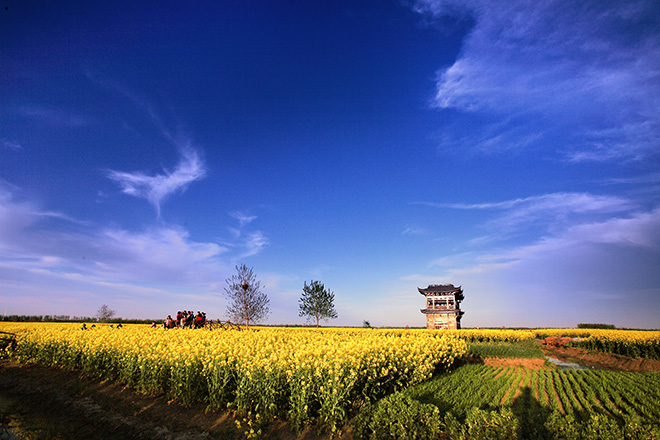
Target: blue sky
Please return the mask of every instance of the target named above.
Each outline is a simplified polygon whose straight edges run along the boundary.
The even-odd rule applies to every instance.
[[[225,318],[224,284],[238,263],[253,267],[271,301],[270,324],[303,323],[296,310],[304,281],[319,280],[336,293],[337,325],[424,326],[423,299],[416,289],[434,282],[464,286],[464,326],[573,326],[581,322],[600,322],[629,327],[660,328],[660,32],[660,4],[653,1],[506,1],[359,1],[87,2],[50,2],[6,0],[0,20],[0,313],[92,316],[103,303],[125,318],[163,317],[180,309],[205,310],[211,318]]]

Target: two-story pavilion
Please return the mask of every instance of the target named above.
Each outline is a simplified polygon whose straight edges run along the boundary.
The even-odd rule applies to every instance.
[[[460,303],[464,298],[461,286],[456,287],[452,284],[433,284],[424,289],[418,288],[419,293],[425,296],[426,300],[426,308],[420,310],[426,315],[427,325],[427,329],[460,329],[460,321],[464,312],[460,310]]]

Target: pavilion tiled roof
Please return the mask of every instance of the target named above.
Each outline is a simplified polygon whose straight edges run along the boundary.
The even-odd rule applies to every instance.
[[[456,287],[452,284],[430,284],[426,289],[418,288],[418,290],[421,294],[438,293],[450,293],[461,292],[462,290],[461,286]]]

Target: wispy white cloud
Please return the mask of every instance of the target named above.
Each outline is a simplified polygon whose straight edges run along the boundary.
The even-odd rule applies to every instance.
[[[497,154],[502,153],[516,154],[534,148],[540,143],[544,141],[548,134],[546,132],[547,126],[541,123],[531,123],[524,118],[509,116],[494,121],[490,118],[481,122],[479,130],[465,129],[458,124],[454,124],[448,127],[435,137],[444,150],[453,151],[467,151],[481,155]],[[474,124],[470,122],[470,127]]]
[[[507,238],[511,233],[519,233],[527,228],[537,228],[541,232],[549,232],[557,229],[561,230],[573,224],[590,220],[607,217],[613,214],[629,212],[637,207],[637,203],[621,197],[605,195],[597,195],[586,193],[553,193],[541,195],[495,202],[470,204],[458,203],[422,203],[437,208],[467,210],[486,210],[495,212],[493,216],[482,225],[493,232],[487,236],[480,237],[472,244],[483,243],[497,239]]]
[[[6,148],[8,149],[17,151],[22,149],[22,147],[18,142],[4,138],[0,140],[0,144],[1,144]]]
[[[166,140],[178,149],[180,153],[180,160],[176,167],[173,171],[163,170],[162,174],[150,175],[140,171],[131,172],[112,170],[107,171],[107,177],[117,182],[125,194],[145,199],[153,205],[156,210],[158,218],[160,217],[162,203],[172,194],[186,189],[190,183],[203,178],[206,174],[206,167],[198,151],[193,148],[189,139],[176,131],[172,131],[167,124],[149,99],[119,82],[87,69],[85,74],[89,80],[122,96],[132,103],[156,128]]]
[[[63,109],[48,105],[40,104],[25,104],[18,109],[18,113],[25,117],[46,125],[51,125],[73,127],[82,127],[90,124],[94,121],[90,117],[79,114]]]
[[[125,194],[145,199],[151,203],[160,218],[161,206],[167,197],[179,191],[184,191],[189,184],[204,177],[206,173],[205,165],[197,152],[191,146],[187,145],[180,149],[181,158],[175,169],[171,172],[164,170],[163,174],[149,175],[142,172],[126,172],[109,170],[107,176],[118,183]]]
[[[45,209],[39,203],[29,200],[19,200],[15,194],[21,190],[4,184],[0,188],[0,298],[10,295],[20,295],[22,302],[31,301],[43,305],[44,311],[31,313],[51,313],[55,310],[79,310],[82,303],[92,310],[108,297],[123,305],[125,316],[154,316],[152,310],[134,310],[135,305],[148,303],[161,314],[187,298],[194,298],[196,304],[223,302],[221,294],[223,282],[233,271],[233,265],[247,257],[257,254],[269,243],[262,231],[247,232],[227,244],[192,239],[191,234],[183,227],[161,224],[139,231],[133,231],[115,226],[111,227],[80,221],[63,214]],[[215,304],[217,315],[224,307],[219,309]]]
[[[636,249],[643,252],[635,251],[636,259],[642,254],[651,267],[660,261],[660,208],[651,211],[622,216],[613,217],[600,222],[577,224],[557,234],[541,237],[533,243],[515,247],[480,253],[462,254],[444,257],[442,261],[446,265],[449,278],[465,279],[476,274],[489,273],[495,275],[516,266],[528,267],[533,266],[539,271],[544,269],[555,272],[555,277],[562,277],[561,272],[572,265],[600,264],[603,268],[611,265],[608,260],[620,261],[616,270],[620,277],[631,278],[636,268],[628,264],[621,264],[627,253],[618,249]],[[610,278],[613,274],[601,273],[602,279]],[[472,255],[471,261],[466,261],[466,255]],[[584,279],[593,279],[589,274],[585,274]]]
[[[586,132],[585,139],[591,149],[570,151],[567,153],[570,160],[574,162],[591,161],[607,161],[627,157],[637,160],[645,159],[649,153],[657,150],[659,144],[657,136],[660,131],[660,124],[657,120],[651,121],[646,120],[641,122],[633,122],[614,127]]]
[[[642,174],[636,175],[632,177],[620,178],[610,178],[603,181],[607,184],[633,184],[637,185],[642,184],[656,184],[660,183],[660,172],[653,172],[655,173]]]
[[[435,207],[470,210],[497,210],[516,209],[522,215],[527,215],[532,213],[541,212],[571,211],[582,212],[594,211],[599,212],[612,212],[630,209],[632,205],[630,201],[619,197],[593,195],[586,193],[554,193],[542,195],[495,202],[470,204],[460,203],[423,203]]]
[[[256,231],[248,234],[241,246],[244,250],[240,257],[241,258],[245,258],[254,255],[258,253],[268,244],[268,240],[264,234],[260,231]]]
[[[476,204],[437,204],[432,206],[444,209],[458,209],[491,215],[481,224],[489,234],[465,244],[470,251],[439,256],[428,264],[428,274],[409,275],[410,280],[459,283],[464,285],[473,295],[466,307],[473,308],[467,322],[473,325],[511,325],[514,321],[520,325],[542,325],[548,313],[556,314],[562,310],[551,310],[555,303],[584,302],[580,307],[583,313],[600,313],[614,320],[621,305],[615,301],[598,303],[598,311],[587,303],[603,296],[601,292],[626,291],[625,300],[633,291],[645,296],[644,326],[657,326],[660,300],[649,293],[658,283],[657,267],[660,263],[660,208],[621,197],[583,193],[553,193],[531,197]],[[552,305],[537,312],[538,302],[545,295],[552,297]],[[563,319],[587,319],[567,314]],[[528,234],[508,240],[522,230]],[[500,240],[497,247],[492,246],[493,240]]]
[[[113,79],[106,77],[98,72],[86,68],[84,73],[87,78],[94,83],[115,93],[125,98],[133,104],[135,108],[148,118],[153,125],[158,129],[165,139],[175,145],[179,144],[179,139],[172,132],[168,126],[173,124],[167,124],[157,110],[157,107],[145,96],[133,90],[127,86]]]
[[[517,254],[534,253],[541,253],[548,250],[557,250],[562,248],[575,247],[581,244],[606,244],[628,246],[648,249],[655,252],[660,252],[660,208],[647,212],[635,213],[622,217],[614,217],[598,222],[583,223],[574,225],[556,236],[545,238],[533,245],[522,248],[516,252],[512,253],[511,258]]]
[[[0,184],[0,250],[5,250],[13,249],[16,244],[14,241],[18,232],[35,223],[37,219],[34,213],[37,209],[33,203],[25,202],[14,200],[13,194]]]
[[[143,278],[164,281],[193,281],[198,275],[203,280],[208,281],[208,273],[202,276],[201,271],[221,263],[215,258],[225,253],[227,249],[215,243],[192,241],[188,232],[182,228],[161,226],[142,232],[133,232],[121,229],[105,229],[95,234],[94,248],[90,248],[90,259],[98,258],[95,264],[99,274],[104,273],[110,278],[133,279],[130,275],[136,266],[140,268],[138,279]]]
[[[319,264],[311,269],[308,274],[315,279],[319,279],[324,277],[327,274],[331,272],[336,270],[337,268],[334,266],[326,264]]]
[[[500,269],[529,260],[543,259],[551,255],[568,257],[587,247],[592,247],[596,245],[612,245],[644,249],[652,253],[657,254],[656,258],[660,258],[660,208],[652,211],[635,214],[623,217],[615,217],[599,222],[576,224],[555,235],[551,235],[540,237],[533,243],[510,248],[503,248],[498,251],[464,253],[452,256],[447,256],[439,260],[447,267],[452,266],[451,273],[464,275]]]
[[[408,226],[402,231],[402,235],[423,235],[427,234],[427,230],[421,227],[417,226]]]
[[[223,244],[239,252],[233,260],[239,261],[245,258],[258,254],[269,244],[269,240],[261,230],[245,230],[248,225],[258,218],[256,215],[249,215],[239,211],[229,212],[229,216],[239,221],[239,227],[226,227],[232,238]]]
[[[248,215],[238,211],[235,211],[228,214],[232,217],[238,220],[239,221],[239,225],[241,228],[255,220],[258,217],[255,215]]]
[[[0,188],[0,280],[0,291],[24,295],[19,286],[28,287],[36,295],[49,295],[56,291],[66,291],[65,285],[82,296],[87,292],[99,292],[98,287],[119,286],[133,286],[122,290],[128,295],[141,289],[143,294],[175,289],[181,289],[187,292],[213,292],[217,290],[217,283],[229,272],[232,261],[232,250],[215,243],[192,240],[189,232],[180,227],[162,225],[137,232],[115,227],[102,227],[42,209],[37,202],[17,200],[10,190]],[[253,239],[252,250],[259,245],[258,240]]]
[[[519,245],[488,248],[452,255],[445,255],[430,264],[425,274],[412,274],[401,278],[422,285],[426,283],[449,282],[462,285],[466,291],[466,299],[462,309],[468,310],[463,324],[474,326],[499,325],[571,325],[588,320],[598,319],[624,326],[656,328],[660,325],[660,292],[657,288],[659,280],[657,269],[660,265],[660,208],[645,211],[637,210],[612,214],[598,221],[578,221]],[[634,310],[635,319],[626,318],[622,310],[629,307]]]
[[[570,161],[638,160],[657,154],[660,136],[660,87],[660,33],[651,17],[660,14],[658,3],[651,0],[620,2],[517,1],[497,2],[487,1],[421,0],[415,5],[418,12],[434,17],[462,14],[473,17],[474,26],[465,40],[460,54],[454,63],[438,72],[437,89],[434,105],[441,109],[453,108],[492,119],[486,129],[490,135],[458,133],[454,136],[480,149],[499,151],[511,149],[511,145],[532,146],[542,138],[562,138],[567,146],[561,150]],[[516,122],[501,124],[502,119]]]
[[[32,201],[21,200],[17,200],[12,190],[13,188],[0,182],[0,252],[5,251],[10,251],[14,249],[21,249],[23,240],[22,232],[38,223],[42,223],[48,220],[60,220],[69,223],[74,223],[78,225],[84,225],[84,222],[76,220],[62,213],[43,209],[36,203]]]

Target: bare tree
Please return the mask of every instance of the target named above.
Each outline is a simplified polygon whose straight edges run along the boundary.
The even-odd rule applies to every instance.
[[[252,268],[247,268],[243,263],[239,266],[236,266],[237,274],[226,280],[225,295],[230,301],[227,307],[227,313],[232,320],[239,322],[244,322],[248,329],[250,322],[258,322],[266,318],[270,311],[268,306],[269,300],[265,293],[260,290],[261,286],[261,282],[257,280]]]
[[[305,280],[303,289],[303,293],[299,301],[299,316],[306,316],[310,319],[315,319],[318,328],[320,319],[326,320],[330,318],[337,318],[337,313],[334,307],[334,293],[324,287],[324,285],[318,281],[311,281],[308,286]]]
[[[96,316],[99,321],[105,321],[109,320],[115,316],[115,311],[110,309],[108,305],[107,304],[103,304],[97,312]]]

